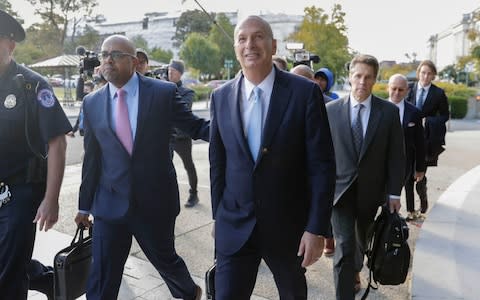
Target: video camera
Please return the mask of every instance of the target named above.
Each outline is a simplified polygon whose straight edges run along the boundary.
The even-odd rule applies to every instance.
[[[94,72],[95,67],[99,66],[100,64],[100,60],[99,62],[98,56],[95,52],[87,50],[82,46],[78,46],[76,49],[76,53],[81,57],[79,66],[79,70],[80,74],[84,74],[88,77],[92,77]]]
[[[162,65],[162,66],[158,68],[153,71],[153,77],[162,80],[169,81],[168,66],[169,65]]]
[[[319,63],[320,61],[320,57],[305,50],[304,48],[304,44],[302,43],[287,43],[285,47],[289,50],[293,50],[294,51],[293,56],[293,66],[296,66],[301,64],[306,65],[313,69],[313,63]]]

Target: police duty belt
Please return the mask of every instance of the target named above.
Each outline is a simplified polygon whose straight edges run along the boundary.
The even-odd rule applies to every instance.
[[[11,199],[11,194],[9,190],[9,186],[3,182],[1,182],[0,185],[0,208],[4,205],[8,203]]]

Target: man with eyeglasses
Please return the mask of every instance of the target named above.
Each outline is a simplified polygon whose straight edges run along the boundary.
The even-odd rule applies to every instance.
[[[89,213],[94,217],[93,245],[93,262],[87,289],[87,299],[117,299],[124,266],[131,246],[132,236],[136,238],[145,254],[165,281],[173,297],[184,299],[201,299],[202,290],[193,281],[183,259],[177,255],[174,245],[174,233],[175,221],[180,209],[177,180],[170,154],[169,142],[172,127],[180,128],[194,138],[208,140],[209,123],[195,116],[181,100],[177,93],[175,84],[138,75],[135,71],[138,64],[134,45],[126,36],[112,35],[103,42],[101,52],[101,71],[108,84],[84,98],[84,143],[85,153],[79,199],[79,212],[74,221],[90,227]]]

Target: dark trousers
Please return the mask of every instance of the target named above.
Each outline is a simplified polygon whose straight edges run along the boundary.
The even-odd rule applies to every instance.
[[[419,182],[415,183],[414,178],[414,173],[415,171],[413,167],[409,173],[404,186],[405,190],[405,195],[407,207],[407,212],[415,212],[415,208],[414,185],[421,201],[426,201],[427,197],[427,180],[426,176]]]
[[[216,300],[249,300],[255,285],[258,269],[261,259],[263,259],[273,274],[274,278],[279,294],[279,299],[284,300],[298,300],[307,299],[307,288],[305,276],[305,268],[300,267],[303,257],[298,257],[296,251],[294,250],[287,254],[283,251],[270,250],[262,244],[262,239],[254,228],[252,235],[243,247],[236,253],[232,255],[224,255],[217,252],[217,265],[215,277],[216,296]]]
[[[93,237],[93,262],[87,288],[87,299],[92,300],[117,300],[125,263],[128,257],[131,245],[133,235],[148,259],[152,263],[166,283],[173,297],[184,299],[195,299],[196,287],[182,258],[176,254],[174,243],[174,236],[175,218],[168,218],[160,216],[154,220],[133,214],[123,223],[112,223],[96,218],[94,222]]]
[[[179,155],[183,163],[185,169],[187,173],[190,187],[190,193],[197,193],[197,186],[198,180],[195,166],[192,157],[192,140],[189,138],[175,138],[173,144],[173,148],[175,152]]]
[[[37,209],[43,195],[34,185],[28,184],[18,184],[9,186],[12,195],[11,200],[0,208],[0,298],[5,299],[26,299],[29,285],[28,279],[28,267],[30,263],[34,245],[36,228],[33,222]]]
[[[356,202],[356,192],[354,187],[351,187],[334,206],[332,212],[332,218],[333,232],[336,243],[336,247],[334,257],[334,278],[337,300],[351,300],[355,299],[354,284],[355,273],[360,272],[363,266],[364,256],[367,245],[367,232],[374,220],[374,216],[364,216],[359,214],[358,204]]]

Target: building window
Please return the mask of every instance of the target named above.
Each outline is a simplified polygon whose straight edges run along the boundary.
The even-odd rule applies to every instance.
[[[150,18],[146,17],[144,19],[143,17],[142,25],[142,29],[146,30],[147,28],[148,30],[149,19]]]

